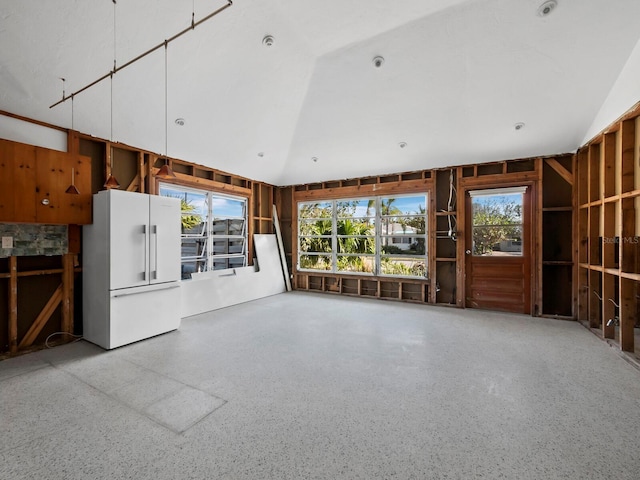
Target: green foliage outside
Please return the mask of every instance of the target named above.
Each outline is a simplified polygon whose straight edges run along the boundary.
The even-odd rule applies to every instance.
[[[506,201],[506,197],[490,197],[489,201],[473,201],[473,255],[491,255],[501,241],[510,240],[520,241],[522,234],[522,204],[514,200]]]
[[[181,198],[181,222],[183,231],[189,230],[198,226],[202,223],[202,218],[200,214],[192,213],[196,210],[195,206],[194,206],[187,201]]]
[[[164,195],[171,198],[178,198],[181,203],[181,224],[183,232],[187,231],[198,226],[202,223],[202,216],[194,212],[196,211],[196,207],[182,197],[180,196],[168,195]]]
[[[375,248],[375,228],[369,217],[373,216],[374,200],[369,200],[364,218],[354,217],[359,201],[336,201],[337,218],[336,225],[337,242],[337,271],[352,272],[373,273]],[[304,204],[299,212],[300,254],[300,268],[328,271],[332,270],[332,210],[330,201],[325,203]],[[425,218],[425,208],[421,207],[415,214],[405,214],[392,204],[396,199],[390,198],[382,201],[380,213],[384,216],[383,231],[389,231],[390,223],[400,223],[406,230],[409,226],[419,235],[424,235],[426,231]],[[392,275],[415,276],[424,276],[426,271],[425,261],[411,259],[389,258],[382,256],[381,261],[381,273]],[[381,245],[381,252],[386,255],[404,256],[409,255],[425,255],[425,238],[419,238],[407,251],[391,245]]]

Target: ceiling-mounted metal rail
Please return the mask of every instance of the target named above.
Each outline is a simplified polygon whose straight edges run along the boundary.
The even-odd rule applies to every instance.
[[[120,66],[116,67],[114,63],[114,69],[89,84],[70,94],[65,96],[64,93],[62,99],[48,107],[52,108],[70,99],[106,79],[111,77],[121,70],[131,65],[159,49],[165,47],[170,43],[196,27],[212,18],[228,8],[233,4],[232,0],[227,0],[227,4],[214,11],[196,22],[192,21],[190,26],[134,58]]]

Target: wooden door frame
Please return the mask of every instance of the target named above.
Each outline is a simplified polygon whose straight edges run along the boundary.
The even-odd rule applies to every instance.
[[[527,239],[530,243],[530,263],[529,267],[531,274],[530,290],[529,295],[530,300],[529,310],[532,316],[538,315],[537,300],[537,294],[539,277],[538,266],[541,253],[541,244],[538,233],[540,220],[539,205],[540,197],[538,175],[538,165],[536,171],[519,174],[500,176],[509,178],[500,179],[495,177],[485,179],[481,177],[458,178],[459,183],[457,200],[458,218],[457,265],[458,269],[457,288],[460,293],[458,297],[458,304],[463,308],[469,308],[466,302],[466,235],[471,233],[467,231],[467,215],[466,200],[467,192],[471,190],[525,186],[530,188],[530,224],[529,234]]]

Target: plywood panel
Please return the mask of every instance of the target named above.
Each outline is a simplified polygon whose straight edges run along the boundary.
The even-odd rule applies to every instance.
[[[35,196],[36,170],[36,147],[0,139],[0,221],[9,222],[36,222]]]
[[[37,162],[36,185],[36,219],[38,223],[67,224],[86,224],[91,222],[90,159],[86,157],[68,155],[63,152],[41,149],[37,149],[36,154]],[[72,176],[76,187],[81,192],[77,195],[64,193],[72,183]]]

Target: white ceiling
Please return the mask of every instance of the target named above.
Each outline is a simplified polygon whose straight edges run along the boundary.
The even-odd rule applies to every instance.
[[[235,0],[230,8],[168,45],[168,121],[167,154],[175,157],[278,185],[310,182],[568,152],[579,148],[640,38],[640,0],[560,0],[552,15],[541,19],[536,13],[543,0]],[[0,109],[64,127],[72,127],[71,101],[49,109],[62,95],[63,76],[67,95],[110,71],[114,57],[114,9],[116,14],[115,55],[118,66],[190,25],[193,7],[196,21],[227,3],[223,0],[119,0],[115,8],[111,0],[0,0]],[[75,130],[165,154],[164,51],[160,50],[114,75],[112,89],[108,79],[74,98],[73,125]],[[374,68],[372,60],[377,54],[386,58],[382,68]],[[266,48],[261,41],[268,33],[276,39],[274,45]],[[186,119],[183,128],[173,123],[178,116]],[[524,121],[525,127],[517,132],[513,125]]]

